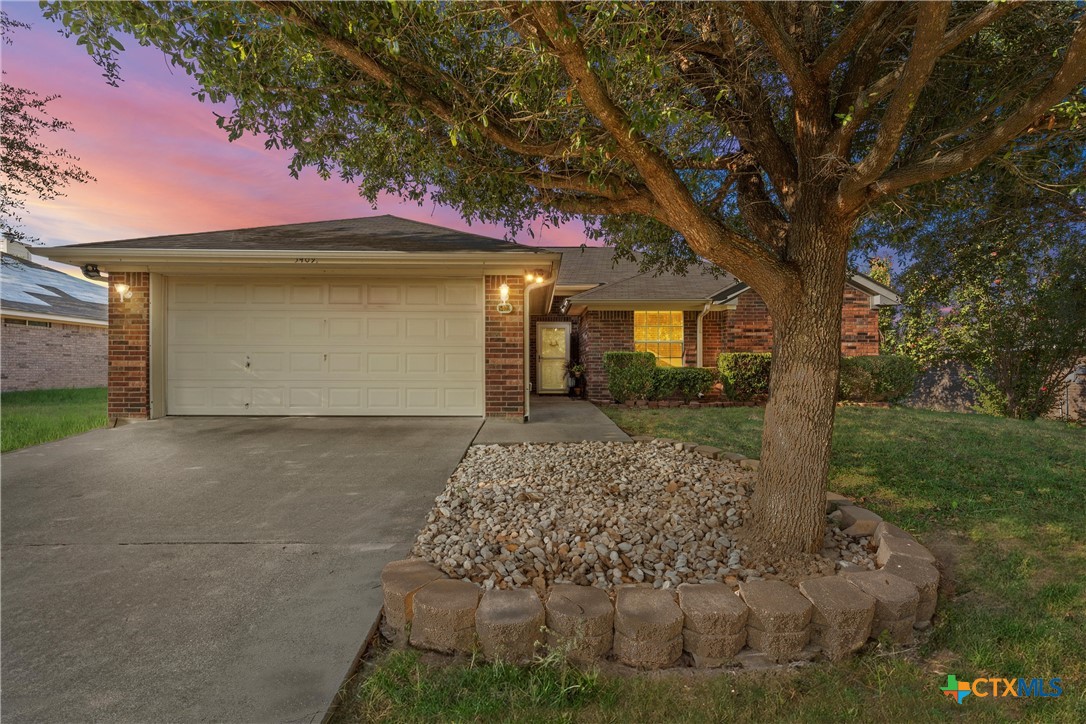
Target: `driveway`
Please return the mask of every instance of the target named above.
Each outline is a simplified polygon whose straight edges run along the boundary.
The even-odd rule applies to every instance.
[[[377,616],[381,603],[379,571],[386,562],[404,556],[428,509],[480,427],[481,420],[458,418],[166,418],[87,434],[7,454],[2,457],[2,709],[5,721],[158,721],[313,722],[322,718]]]

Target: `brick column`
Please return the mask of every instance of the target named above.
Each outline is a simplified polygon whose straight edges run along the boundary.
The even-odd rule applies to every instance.
[[[149,274],[144,272],[111,273],[109,293],[108,376],[108,419],[149,419],[150,354],[149,349],[150,316],[149,303]],[[122,301],[113,286],[116,282],[129,284],[132,297]]]
[[[524,278],[520,276],[500,276],[487,275],[485,279],[485,413],[487,417],[502,417],[523,420],[525,408],[524,356],[526,352],[524,334]],[[514,310],[507,314],[498,313],[497,306],[500,301],[500,287],[505,283],[509,288],[509,302]]]
[[[580,338],[581,362],[586,365],[587,391],[590,400],[605,401],[610,399],[607,376],[603,367],[603,356],[606,351],[633,351],[633,310],[587,310],[580,317],[578,327]]]

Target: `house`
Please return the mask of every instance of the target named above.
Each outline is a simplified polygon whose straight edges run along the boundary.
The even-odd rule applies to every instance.
[[[11,391],[63,388],[105,387],[107,378],[107,288],[34,262],[27,246],[4,238],[0,250],[0,390]]]
[[[630,266],[611,265],[611,251],[532,247],[388,216],[93,243],[42,250],[50,259],[80,265],[88,275],[109,275],[109,417],[140,420],[169,415],[467,415],[523,419],[530,414],[529,390],[564,393],[565,363],[573,354],[588,362],[594,395],[606,389],[599,363],[605,350],[643,347],[658,353],[663,363],[712,364],[716,349],[769,349],[768,315],[758,313],[756,297],[737,281],[699,270],[687,277],[652,277]],[[890,300],[892,292],[872,284],[852,289],[847,324],[857,326],[849,341],[858,355],[878,350],[873,299]]]
[[[552,305],[546,314],[533,317],[532,360],[536,392],[565,392],[554,358],[564,356],[556,344],[568,346],[568,355],[586,366],[587,390],[590,399],[607,399],[607,378],[603,368],[603,354],[608,351],[648,351],[655,354],[660,365],[714,367],[721,352],[770,352],[772,347],[772,322],[767,307],[755,291],[729,274],[694,265],[683,275],[642,270],[638,254],[632,259],[615,259],[613,249],[597,247],[550,248],[563,256]],[[842,355],[879,355],[878,307],[900,304],[896,293],[862,274],[853,275],[846,286],[842,322]]]

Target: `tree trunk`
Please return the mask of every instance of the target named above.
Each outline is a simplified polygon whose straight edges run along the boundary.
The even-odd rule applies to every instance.
[[[765,412],[760,471],[752,502],[755,536],[784,553],[817,552],[822,549],[825,526],[825,499],[839,368],[842,306],[850,225],[810,214],[808,224],[798,214],[788,235],[802,235],[788,244],[804,257],[796,266],[803,271],[799,287],[768,302],[774,322],[774,341],[769,400]]]

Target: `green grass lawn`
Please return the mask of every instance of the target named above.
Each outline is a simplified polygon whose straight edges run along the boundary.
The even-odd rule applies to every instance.
[[[0,393],[0,451],[4,452],[55,440],[107,425],[106,388],[84,388]]]
[[[1048,421],[1029,422],[901,409],[841,408],[834,436],[831,488],[859,500],[884,517],[912,531],[937,554],[947,573],[933,630],[923,642],[904,651],[875,648],[843,664],[814,666],[767,674],[703,674],[686,670],[642,676],[574,671],[552,663],[525,670],[486,664],[447,666],[408,651],[380,654],[347,691],[336,721],[592,721],[609,722],[838,721],[854,719],[895,722],[968,721],[1086,722],[1086,430]],[[711,445],[757,457],[763,412],[758,408],[633,410],[613,407],[604,409],[625,431]],[[967,698],[961,706],[939,693],[948,673],[966,681],[982,677],[1061,678],[1063,693],[1060,698]]]

